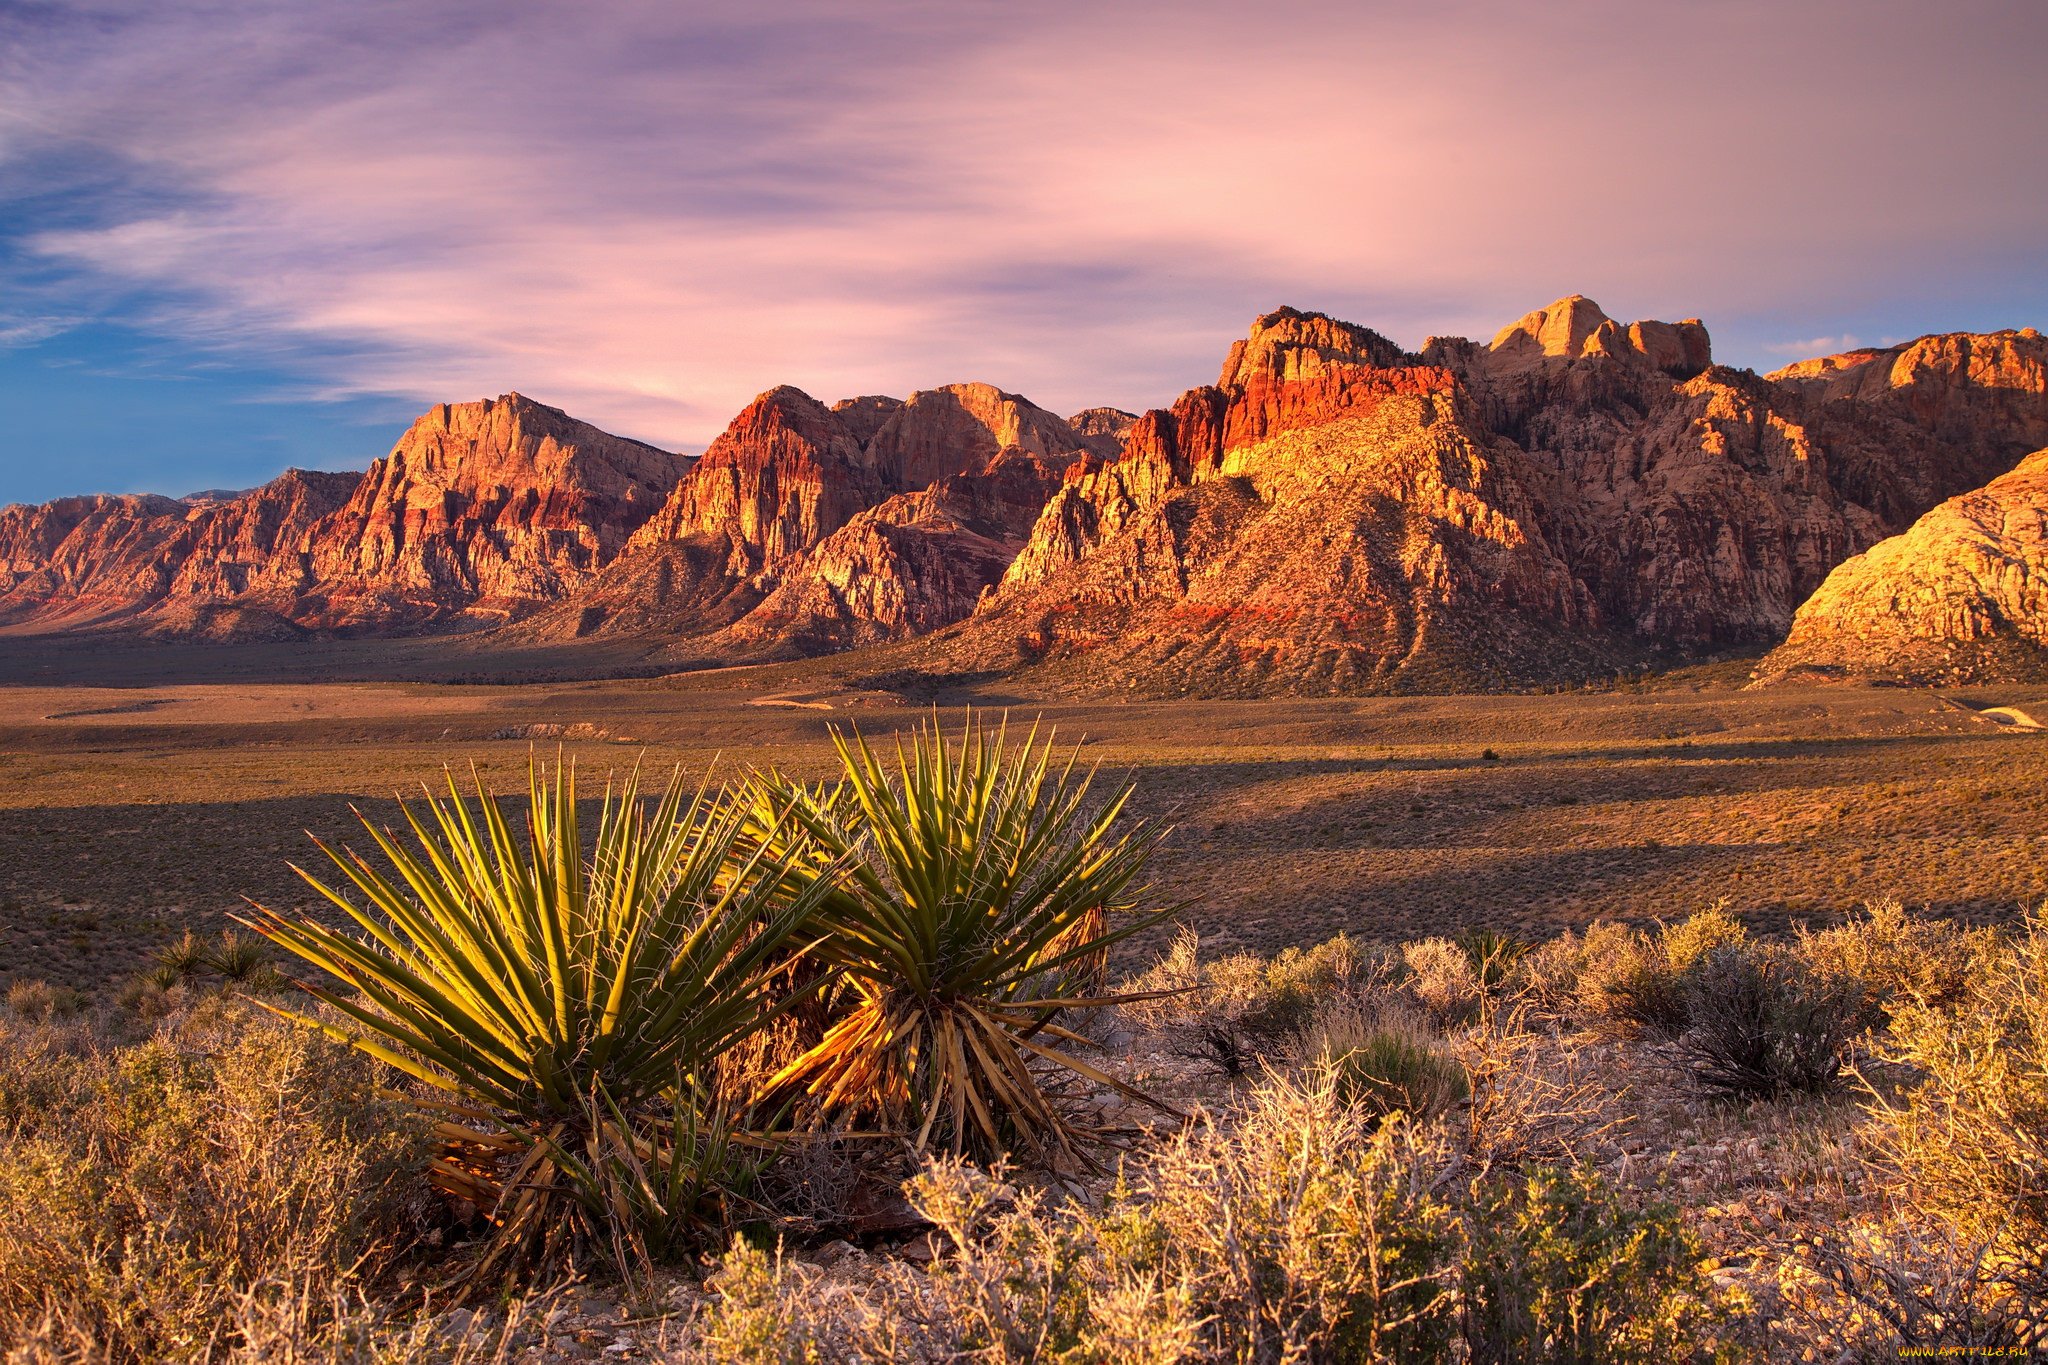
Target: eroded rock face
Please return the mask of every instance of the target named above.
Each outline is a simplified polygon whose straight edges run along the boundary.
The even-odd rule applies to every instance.
[[[715,441],[659,514],[642,527],[625,556],[570,602],[533,622],[539,634],[648,633],[695,637],[680,652],[744,658],[807,653],[921,633],[965,616],[1008,564],[1067,465],[1088,451],[1115,450],[1114,438],[1077,433],[1067,422],[1021,397],[984,384],[956,384],[897,398],[845,399],[829,408],[792,387],[764,393]]]
[[[1070,460],[1013,447],[998,452],[979,470],[946,476],[925,488],[895,496],[863,512],[784,569],[777,587],[743,618],[712,642],[710,648],[736,657],[823,652],[918,636],[965,618],[1012,562]]]
[[[1097,407],[1064,419],[985,383],[820,403],[793,387],[762,393],[696,462],[614,437],[518,396],[433,410],[363,476],[291,473],[258,490],[175,499],[98,497],[0,511],[0,624],[21,630],[110,625],[213,638],[285,637],[308,630],[398,633],[486,625],[546,639],[625,631],[676,642],[676,653],[736,661],[931,636],[922,656],[936,670],[1036,668],[1080,687],[1224,693],[1524,686],[1780,639],[1834,570],[2048,444],[2048,343],[2032,331],[1946,336],[1804,362],[1765,377],[1716,365],[1699,321],[1620,323],[1580,295],[1527,314],[1487,342],[1434,337],[1412,355],[1373,330],[1290,308],[1266,315],[1229,352],[1216,380],[1143,417]],[[1947,637],[2021,641],[2024,594],[1985,564],[1958,574],[1964,604],[1927,608]]]
[[[1133,427],[1117,460],[1090,459],[1071,470],[1002,583],[958,647],[995,663],[1084,657],[1100,678],[1207,690],[1361,689],[1498,667],[1542,645],[1541,635],[1561,624],[1597,631],[1592,605],[1544,534],[1526,460],[1479,435],[1454,372],[1417,361],[1372,331],[1290,309],[1264,316],[1228,356],[1217,385],[1190,391],[1170,411],[1149,413]]]
[[[514,393],[489,402],[439,406],[418,420],[390,452],[362,474],[292,471],[251,493],[186,501],[161,498],[74,499],[0,512],[0,619],[48,628],[120,624],[213,637],[318,630],[402,632],[456,624],[490,624],[563,597],[617,555],[634,529],[654,513],[689,463],[680,457],[600,431]]]
[[[1629,661],[1781,638],[1798,607],[1836,565],[1898,531],[1930,506],[2007,468],[2048,415],[2036,337],[1944,337],[1765,377],[1712,365],[1710,339],[1699,321],[1618,323],[1580,295],[1525,315],[1486,345],[1446,337],[1409,356],[1372,331],[1289,309],[1265,316],[1230,352],[1218,381],[1135,423],[1117,459],[1088,459],[1069,473],[991,600],[949,650],[974,668],[1037,664],[1118,684],[1218,692],[1538,684]]]
[[[290,470],[269,484],[246,493],[193,500],[141,497],[66,499],[36,507],[11,507],[0,512],[0,620],[58,628],[144,622],[155,628],[184,618],[186,604],[238,597],[302,544],[318,523],[345,503],[361,476]],[[228,618],[215,618],[200,633],[223,639],[236,635]],[[263,607],[265,634],[279,628]]]
[[[1106,438],[1106,444],[1099,453],[1113,454],[1138,419],[1137,415],[1111,407],[1094,407],[1072,414],[1066,419],[1069,426],[1079,435],[1085,438]]]
[[[1899,534],[1840,564],[1798,611],[1786,642],[1769,656],[1757,672],[1765,680],[1812,673],[1898,677],[1926,683],[2048,677],[2048,449],[2043,449],[1982,488],[1945,501]]]
[[[281,563],[269,589],[294,598],[287,615],[309,626],[351,629],[406,629],[452,622],[478,623],[517,615],[560,598],[595,575],[661,505],[688,465],[682,457],[601,431],[515,393],[494,401],[439,406],[418,420],[388,455],[371,465],[346,507],[314,528],[295,563]]]

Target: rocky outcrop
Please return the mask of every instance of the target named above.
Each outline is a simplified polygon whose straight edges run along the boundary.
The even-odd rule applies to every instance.
[[[1093,407],[1071,415],[1065,420],[1075,433],[1085,438],[1106,438],[1098,453],[1113,454],[1138,420],[1138,415],[1110,407]]]
[[[330,629],[397,630],[501,621],[563,598],[609,563],[674,488],[689,462],[667,451],[611,435],[515,393],[493,401],[439,406],[419,419],[389,454],[371,465],[346,506],[315,528],[295,555],[280,561],[261,590],[301,624]]]
[[[950,650],[983,666],[1069,664],[1101,685],[1213,691],[1374,688],[1472,675],[1502,681],[1556,651],[1583,653],[1564,633],[1598,634],[1592,606],[1544,532],[1527,461],[1484,437],[1451,370],[1418,362],[1376,332],[1290,309],[1264,316],[1227,357],[1217,384],[1189,392],[1169,411],[1148,413],[1130,432],[1118,459],[1091,459],[1070,471],[999,588]]]
[[[0,511],[0,626],[26,630],[110,626],[209,638],[286,638],[305,631],[398,633],[495,625],[507,639],[647,635],[682,657],[738,661],[929,637],[904,656],[929,672],[1035,669],[1047,681],[1084,690],[1260,692],[1518,687],[1779,642],[1800,614],[1794,642],[1929,640],[2033,649],[2022,623],[2036,578],[1997,567],[2025,552],[2018,511],[2003,513],[2004,548],[1956,529],[1953,503],[1922,538],[1977,547],[1968,563],[1938,556],[1953,602],[1882,548],[1939,504],[1975,489],[2005,507],[2000,476],[2048,441],[2048,344],[2034,331],[1946,335],[1810,361],[1764,376],[1718,365],[1699,321],[1621,323],[1578,294],[1530,313],[1485,342],[1434,337],[1412,354],[1373,330],[1292,308],[1265,315],[1227,354],[1217,379],[1144,416],[1093,407],[1063,419],[1003,389],[973,383],[823,404],[787,386],[762,393],[695,462],[599,431],[520,396],[434,409],[363,476],[292,473],[250,493],[84,498]],[[1829,576],[1848,560],[1902,583],[1884,610]],[[1804,624],[1815,614],[1884,623],[1861,631]]]
[[[2043,449],[1982,488],[1944,502],[1905,531],[1840,564],[1798,611],[1785,644],[1769,655],[1757,674],[1764,681],[1812,674],[1886,677],[1935,682],[2048,679],[2048,449]]]
[[[253,492],[185,501],[162,498],[73,499],[0,513],[0,621],[41,629],[120,625],[214,637],[316,630],[388,633],[502,621],[564,597],[616,557],[634,530],[656,511],[689,463],[681,457],[605,433],[514,393],[493,401],[439,406],[418,420],[392,450],[362,475],[291,471]]]
[[[238,495],[190,500],[149,497],[66,499],[36,507],[13,506],[0,512],[0,621],[57,629],[138,622],[158,628],[182,618],[185,604],[237,597],[311,536],[316,526],[346,502],[361,476],[290,470],[266,486]],[[202,633],[221,638],[234,633],[224,620],[213,620]]]
[[[786,385],[761,394],[715,439],[656,514],[640,527],[631,544],[636,551],[690,538],[716,542],[727,548],[727,571],[736,578],[753,574],[803,550],[885,496],[883,482],[850,422],[798,389]]]
[[[1363,690],[1538,683],[1781,638],[1798,607],[1838,563],[1900,530],[1935,503],[2006,469],[2048,414],[2035,337],[1946,337],[1766,378],[1713,365],[1708,334],[1699,321],[1619,323],[1579,295],[1528,314],[1487,343],[1433,338],[1414,356],[1370,330],[1289,309],[1265,316],[1231,351],[1217,381],[1138,421],[1115,460],[1090,459],[1070,472],[989,603],[943,652],[965,669],[1035,666],[1101,686],[1210,691]]]
[[[710,648],[739,658],[818,653],[921,635],[967,617],[1013,561],[1069,461],[1012,446],[1000,451],[978,470],[947,476],[916,492],[899,494],[861,513],[784,569],[775,588],[748,614],[710,643]]]
[[[527,633],[554,636],[620,632],[688,637],[680,654],[749,657],[805,653],[903,637],[963,618],[1007,566],[1067,464],[1089,452],[1114,451],[1114,438],[1078,433],[1064,420],[1020,397],[985,384],[954,384],[897,399],[872,395],[827,406],[788,386],[763,393],[715,440],[658,514],[641,528],[625,556],[573,599],[533,620]]]

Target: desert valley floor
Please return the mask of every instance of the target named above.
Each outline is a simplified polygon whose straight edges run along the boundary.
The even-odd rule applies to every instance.
[[[2012,729],[1968,708],[2039,702],[2042,690],[1831,687],[1743,690],[1741,668],[1670,677],[1633,690],[1522,696],[1080,703],[969,689],[941,697],[949,725],[967,702],[1054,726],[1108,771],[1132,774],[1141,813],[1176,827],[1155,867],[1160,896],[1186,902],[1185,918],[1206,936],[1271,951],[1345,930],[1371,938],[1413,936],[1480,924],[1530,936],[1604,916],[1642,921],[1683,915],[1721,899],[1762,927],[1827,918],[1883,895],[1972,918],[2003,918],[2048,893],[2048,732]],[[0,794],[0,982],[30,976],[92,988],[146,964],[152,950],[188,926],[209,934],[248,896],[276,906],[311,903],[286,863],[317,858],[305,832],[350,841],[353,805],[388,820],[392,795],[473,765],[498,789],[520,786],[530,755],[567,751],[591,776],[633,764],[731,772],[751,762],[822,777],[830,726],[853,724],[878,737],[929,714],[925,699],[863,686],[845,667],[737,669],[653,679],[500,685],[412,682],[200,681],[211,669],[176,668],[157,686],[110,654],[37,680],[48,654],[1,659]],[[122,686],[80,685],[97,672]]]

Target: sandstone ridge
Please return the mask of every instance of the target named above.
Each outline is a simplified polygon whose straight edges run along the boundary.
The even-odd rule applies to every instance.
[[[1802,674],[1874,676],[1928,683],[1978,682],[2048,678],[2048,448],[1982,488],[1944,502],[1903,532],[1840,564],[1798,611],[1785,644],[1768,656],[1758,675],[1767,680]]]

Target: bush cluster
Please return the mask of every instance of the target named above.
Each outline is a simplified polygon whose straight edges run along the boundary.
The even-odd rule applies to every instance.
[[[1198,1124],[1132,1164],[1101,1206],[1051,1205],[972,1168],[938,1163],[912,1183],[913,1202],[942,1230],[951,1251],[927,1272],[892,1266],[867,1285],[828,1284],[816,1270],[742,1245],[725,1257],[709,1283],[720,1295],[702,1323],[701,1359],[743,1362],[862,1361],[1168,1362],[1485,1360],[1679,1361],[1714,1358],[1739,1303],[1711,1280],[1712,1263],[1671,1207],[1636,1203],[1581,1166],[1462,1178],[1443,1131],[1347,1101],[1335,1074],[1324,1068],[1299,1081],[1276,1077],[1254,1088],[1229,1123]]]
[[[369,1283],[427,1228],[432,1210],[422,1199],[428,1135],[412,1107],[379,1094],[375,1069],[356,1053],[236,1002],[214,1001],[172,1020],[145,1041],[118,1046],[94,1020],[0,1024],[0,1228],[0,1341],[58,1341],[95,1359],[146,1361],[201,1358],[232,1344],[231,1321],[250,1296],[289,1292],[323,1299]]]

